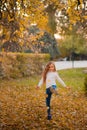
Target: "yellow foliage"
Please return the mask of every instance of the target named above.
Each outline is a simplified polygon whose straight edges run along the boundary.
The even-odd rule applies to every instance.
[[[6,27],[8,26],[3,26],[4,33],[6,36],[6,40],[9,40],[12,33],[13,35],[14,36],[10,38],[15,39],[16,39],[16,36],[20,37],[18,38],[23,38],[24,34],[24,32],[26,29],[27,27],[28,29],[31,24],[36,24],[39,28],[43,28],[42,29],[47,31],[52,32],[48,25],[49,21],[48,12],[46,12],[46,6],[52,5],[52,7],[54,10],[57,9],[60,11],[60,10],[65,9],[66,9],[66,5],[67,7],[67,13],[69,17],[69,20],[71,24],[75,24],[76,22],[82,20],[80,21],[84,21],[84,19],[87,19],[87,16],[83,16],[82,11],[82,6],[83,0],[80,0],[79,10],[77,12],[77,7],[78,3],[77,0],[68,0],[68,4],[65,4],[63,3],[59,0],[25,0],[21,1],[19,0],[15,0],[17,1],[16,4],[16,10],[12,11],[14,10],[10,7],[12,6],[13,8],[14,4],[14,1],[12,0],[8,0],[6,1],[8,6],[7,7],[11,14],[11,16],[13,12],[14,16],[15,17],[10,16],[8,13],[8,11],[2,11],[3,15],[3,18],[6,18],[9,26],[9,23],[13,21],[14,23],[14,21],[18,22],[19,25],[18,25],[20,29],[16,28],[16,30],[12,29],[10,26]],[[32,40],[35,41],[35,37],[34,36]]]
[[[51,107],[52,111],[52,120],[48,121],[47,118],[47,109],[45,101],[46,95],[44,94],[45,92],[45,87],[41,87],[43,88],[37,90],[36,87],[36,85],[40,77],[41,76],[32,76],[34,77],[26,78],[22,78],[15,80],[5,80],[5,79],[0,81],[0,101],[1,105],[0,116],[0,129],[3,130],[14,130],[12,129],[19,130],[51,130],[49,129],[56,130],[81,130],[83,127],[83,130],[86,130],[87,126],[87,115],[86,117],[87,111],[87,98],[85,97],[83,92],[77,92],[79,91],[73,89],[73,85],[72,88],[67,90],[63,89],[59,87],[59,94],[58,96],[52,95]],[[66,73],[64,74],[63,72],[63,77],[68,80],[69,78],[69,84],[71,84],[73,82],[74,85],[79,88],[79,82],[83,84],[83,79],[85,79],[80,77],[80,76],[75,77],[71,76],[70,78],[70,73],[67,77]],[[75,74],[73,70],[74,75],[77,75],[77,71],[75,69]],[[80,73],[79,71],[79,76],[81,72],[82,74],[82,69]],[[80,79],[79,81],[77,80]]]
[[[83,16],[83,19],[84,17],[87,21],[87,16]]]
[[[72,30],[72,25],[70,25],[69,28],[69,30]]]
[[[83,16],[82,15],[82,6],[83,2],[84,1],[80,0],[80,5],[78,5],[78,1],[76,0],[68,0],[68,5],[67,14],[69,15],[70,23],[72,24],[76,23],[76,22],[81,20],[82,22],[83,17],[86,18]],[[77,9],[77,5],[79,8],[80,9]]]

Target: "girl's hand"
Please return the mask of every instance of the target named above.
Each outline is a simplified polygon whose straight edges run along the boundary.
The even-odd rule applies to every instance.
[[[70,89],[72,88],[68,86],[65,88]]]
[[[39,86],[36,86],[36,89],[39,89]]]

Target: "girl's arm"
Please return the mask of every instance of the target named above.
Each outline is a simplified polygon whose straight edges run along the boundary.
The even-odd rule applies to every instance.
[[[64,82],[56,72],[56,78],[58,81],[63,87],[67,87],[65,83]]]
[[[42,86],[40,85],[43,85],[43,77],[42,77],[37,86],[38,88]]]

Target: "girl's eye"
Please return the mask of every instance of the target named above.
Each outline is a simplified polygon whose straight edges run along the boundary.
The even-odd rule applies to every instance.
[[[49,68],[54,68],[54,66],[49,66]]]

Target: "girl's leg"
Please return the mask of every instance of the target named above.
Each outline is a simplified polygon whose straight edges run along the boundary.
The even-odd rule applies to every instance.
[[[46,89],[46,95],[47,93],[46,101],[46,105],[48,109],[47,108],[48,117],[50,114],[50,103],[52,94],[50,90],[50,88]]]

